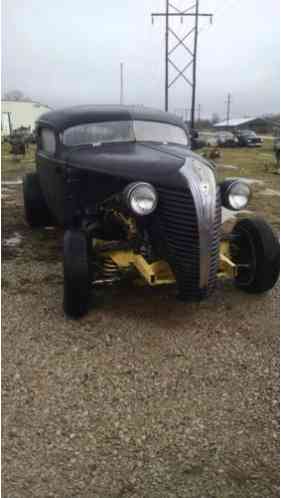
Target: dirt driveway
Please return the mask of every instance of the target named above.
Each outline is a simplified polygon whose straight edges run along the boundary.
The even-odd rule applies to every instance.
[[[239,498],[278,498],[278,384],[279,288],[262,297],[248,296],[233,289],[229,283],[221,284],[210,299],[200,304],[184,304],[176,301],[172,289],[149,289],[128,287],[100,290],[90,314],[81,321],[68,321],[62,315],[61,233],[54,230],[31,231],[24,223],[20,185],[5,186],[3,203],[4,231],[2,300],[3,312],[3,443],[5,454],[3,469],[5,498]]]

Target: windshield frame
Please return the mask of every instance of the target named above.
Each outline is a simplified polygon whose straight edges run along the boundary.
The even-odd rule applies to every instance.
[[[187,147],[189,146],[189,137],[187,131],[184,126],[163,121],[139,119],[135,119],[131,120],[111,120],[81,123],[64,129],[60,134],[60,139],[62,146],[68,149],[73,148],[79,148],[89,146],[97,147],[103,145],[123,143],[151,143],[165,145],[173,145]],[[128,125],[128,137],[121,137],[117,139],[98,140],[94,141],[89,140],[76,143],[67,143],[66,136],[67,133],[78,131],[84,127],[96,126],[110,124],[121,126],[122,122]],[[167,140],[161,139],[157,140],[152,136],[148,138],[139,139],[140,131],[137,131],[137,127],[140,123],[143,125],[153,125],[151,126],[159,125],[163,127],[167,127],[166,131],[171,133],[173,129],[181,135],[181,140],[177,137],[176,141]]]

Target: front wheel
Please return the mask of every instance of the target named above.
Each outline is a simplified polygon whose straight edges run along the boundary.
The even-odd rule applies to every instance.
[[[81,230],[67,230],[64,235],[63,252],[64,286],[64,295],[63,306],[65,314],[71,318],[80,318],[88,312],[90,303],[91,291],[90,265],[88,243],[86,236]]]
[[[234,236],[230,248],[233,261],[238,265],[238,272],[235,280],[237,287],[249,293],[262,293],[272,289],[279,277],[280,260],[279,262],[280,249],[279,242],[268,223],[264,220],[260,218],[246,218],[239,221],[235,226],[232,232]]]

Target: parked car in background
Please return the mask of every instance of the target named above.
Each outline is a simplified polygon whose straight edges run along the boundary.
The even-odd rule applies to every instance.
[[[230,148],[239,146],[238,138],[232,133],[230,132],[222,132],[216,135],[217,145],[220,147],[230,147]]]
[[[238,139],[238,145],[241,147],[258,147],[262,146],[263,141],[261,137],[257,136],[255,132],[251,130],[239,130],[235,132]]]
[[[250,198],[250,187],[243,181],[230,179],[218,184],[212,163],[191,151],[187,127],[176,115],[151,109],[120,106],[83,106],[50,112],[41,116],[37,124],[36,172],[25,175],[23,186],[26,221],[34,228],[59,225],[63,228],[64,311],[67,316],[78,318],[85,314],[94,300],[96,286],[139,279],[151,286],[175,284],[180,300],[200,300],[207,297],[213,290],[219,277],[231,277],[239,288],[251,293],[259,293],[272,289],[279,275],[279,242],[269,225],[261,218],[248,218],[238,221],[230,235],[221,236],[222,205],[235,211],[245,208]]]

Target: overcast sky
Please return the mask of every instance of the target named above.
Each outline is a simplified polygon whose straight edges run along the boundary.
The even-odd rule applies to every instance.
[[[150,13],[164,10],[166,0],[50,0],[46,2],[35,0],[2,0],[2,94],[8,90],[19,89],[34,100],[56,107],[86,103],[118,103],[120,94],[120,62],[124,62],[125,89],[125,104],[143,104],[162,108],[164,103],[164,19],[157,18],[152,26]],[[200,32],[198,44],[197,101],[201,106],[201,116],[209,116],[215,111],[224,119],[228,91],[232,94],[232,116],[257,115],[279,111],[280,100],[279,93],[279,0],[200,0],[200,12],[214,12],[214,24],[210,27],[205,17],[200,20]],[[179,80],[170,90],[170,111],[191,107],[191,91],[184,81]],[[180,35],[192,28],[193,18],[185,18],[183,25],[178,18],[171,21],[171,27]],[[188,54],[182,49],[178,49],[173,60],[181,68],[189,61]],[[170,0],[176,7],[185,8],[194,4],[189,0]],[[170,68],[170,79],[176,75]],[[175,43],[170,35],[170,47]],[[192,37],[188,42],[192,48]]]

